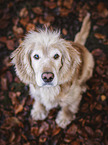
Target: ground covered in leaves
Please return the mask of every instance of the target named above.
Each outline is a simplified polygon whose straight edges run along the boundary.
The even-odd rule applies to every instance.
[[[108,5],[107,1],[99,0],[84,0],[30,0],[1,0],[0,3],[0,90],[1,88],[0,95],[0,145],[108,145],[108,58],[108,8],[107,10]],[[42,27],[46,24],[50,28],[57,28],[61,30],[62,37],[66,39],[73,40],[75,35],[79,30],[81,26],[82,21],[87,12],[88,10],[91,15],[91,19],[92,25],[90,33],[86,45],[89,50],[93,54],[95,62],[95,66],[94,73],[93,77],[87,82],[88,87],[87,93],[83,94],[83,98],[81,102],[79,111],[76,118],[66,129],[62,129],[57,126],[55,122],[55,118],[57,114],[58,109],[51,110],[46,120],[37,122],[32,120],[30,115],[30,111],[32,107],[33,101],[29,95],[28,91],[28,87],[21,83],[15,74],[14,68],[11,64],[9,58],[10,53],[15,49],[16,49],[26,33],[30,30],[34,30],[38,27]]]

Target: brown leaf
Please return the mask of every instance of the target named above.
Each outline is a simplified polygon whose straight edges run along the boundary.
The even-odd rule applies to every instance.
[[[100,49],[98,48],[94,50],[93,49],[92,53],[94,56],[98,56],[97,57],[102,55],[103,51]]]
[[[0,42],[6,43],[7,39],[4,35],[3,37],[0,37]]]
[[[28,10],[26,8],[22,8],[19,14],[20,17],[26,17],[28,14]]]
[[[48,22],[53,22],[55,20],[54,16],[49,15],[45,17],[45,20]]]
[[[23,111],[23,106],[24,105],[20,104],[16,106],[15,109],[15,114],[17,114]]]
[[[102,69],[98,66],[97,65],[96,70],[99,75],[103,75],[104,74],[104,70]]]
[[[76,124],[72,124],[71,126],[67,131],[68,135],[69,134],[75,135],[77,131],[78,128]]]
[[[44,121],[39,129],[39,134],[41,134],[49,129],[49,124],[45,122]]]
[[[66,16],[72,11],[64,8],[60,8],[60,15],[62,16]]]
[[[31,130],[31,134],[34,136],[39,136],[39,128],[37,127],[32,127]]]
[[[105,95],[101,95],[101,100],[104,101],[106,100],[106,96]]]
[[[62,128],[55,128],[52,133],[52,136],[55,136],[60,133],[61,129]]]
[[[7,79],[3,77],[1,77],[1,89],[5,91],[8,90],[7,83]]]
[[[7,40],[6,43],[8,50],[14,50],[14,47],[15,45],[13,40]]]
[[[44,143],[47,139],[48,138],[44,135],[41,135],[39,139],[39,142]]]
[[[62,30],[63,35],[67,35],[67,31],[64,27]]]
[[[94,136],[94,132],[92,128],[88,126],[85,126],[85,129],[88,134],[92,136]]]
[[[101,111],[102,109],[102,105],[100,104],[98,104],[94,107],[98,110]]]
[[[72,140],[71,145],[80,145],[80,142],[78,141],[73,141]]]
[[[9,97],[11,100],[13,105],[19,104],[19,102],[16,96],[16,93],[13,92],[9,92]]]
[[[36,7],[32,8],[33,12],[39,15],[43,14],[42,13],[42,9],[39,7]]]
[[[13,127],[17,126],[21,126],[22,123],[17,119],[19,118],[13,117],[9,117],[11,118],[6,118],[2,126],[1,127],[2,129],[6,129],[7,130]]]
[[[35,24],[29,23],[26,28],[27,31],[34,30],[35,30]]]
[[[52,9],[54,9],[56,7],[56,3],[54,2],[52,2],[44,1],[44,5],[49,8]]]
[[[27,18],[21,18],[20,22],[24,27],[28,24],[29,20],[29,16],[25,17]]]
[[[15,138],[16,137],[14,132],[12,132],[10,136],[9,140],[10,144]]]
[[[6,72],[9,83],[11,83],[13,81],[13,77],[11,72],[9,71]]]
[[[21,27],[13,26],[13,29],[14,33],[18,34],[19,35],[23,34],[24,31],[23,30]]]
[[[9,56],[8,56],[4,58],[3,63],[7,68],[13,65],[12,64],[10,61],[10,60]]]
[[[95,33],[94,36],[98,39],[106,39],[106,36],[102,34],[98,33]]]
[[[64,6],[65,7],[69,9],[71,9],[73,1],[74,0],[64,0],[63,4]]]

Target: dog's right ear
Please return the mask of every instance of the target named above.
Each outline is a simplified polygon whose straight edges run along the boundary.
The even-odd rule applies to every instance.
[[[18,48],[12,53],[10,57],[11,57],[12,61],[12,62],[15,66],[16,73],[22,82],[26,83],[27,84],[31,84],[29,83],[33,84],[35,83],[34,80],[35,82],[34,72],[31,66],[31,60],[30,56],[31,54],[30,50],[26,49],[23,41]]]

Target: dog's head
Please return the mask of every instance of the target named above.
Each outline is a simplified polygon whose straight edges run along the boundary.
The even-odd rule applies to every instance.
[[[70,42],[69,42],[65,40],[60,37],[60,32],[54,31],[50,31],[46,29],[44,30],[39,30],[38,32],[32,31],[26,35],[25,39],[17,49],[13,52],[11,56],[13,64],[14,63],[15,64],[16,72],[19,77],[24,83],[30,84],[36,84],[41,87],[45,86],[48,87],[55,86],[64,82],[69,79],[67,75],[69,71],[70,67],[72,71],[71,75],[73,73],[74,73],[77,66],[80,62],[80,58],[78,52],[71,46]]]

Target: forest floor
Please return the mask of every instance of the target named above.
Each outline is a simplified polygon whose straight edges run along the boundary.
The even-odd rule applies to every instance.
[[[108,5],[107,1],[99,0],[56,0],[33,0],[31,1],[27,0],[1,0],[0,3],[0,91],[0,145],[108,145],[108,9]],[[26,33],[30,30],[36,30],[37,27],[42,28],[45,24],[50,28],[56,28],[61,30],[62,37],[68,40],[74,40],[75,35],[80,29],[83,19],[88,11],[91,15],[91,23],[92,25],[90,33],[86,43],[86,46],[91,53],[94,55],[95,65],[93,77],[87,82],[88,86],[87,92],[83,94],[82,100],[80,104],[79,111],[76,116],[76,118],[66,129],[62,129],[57,126],[55,122],[56,114],[57,116],[58,109],[52,109],[49,114],[47,118],[43,121],[33,121],[30,115],[31,107],[32,109],[33,99],[28,95],[29,88],[22,83],[20,81],[16,76],[14,68],[10,62],[9,56],[13,50],[15,50],[23,39]]]

